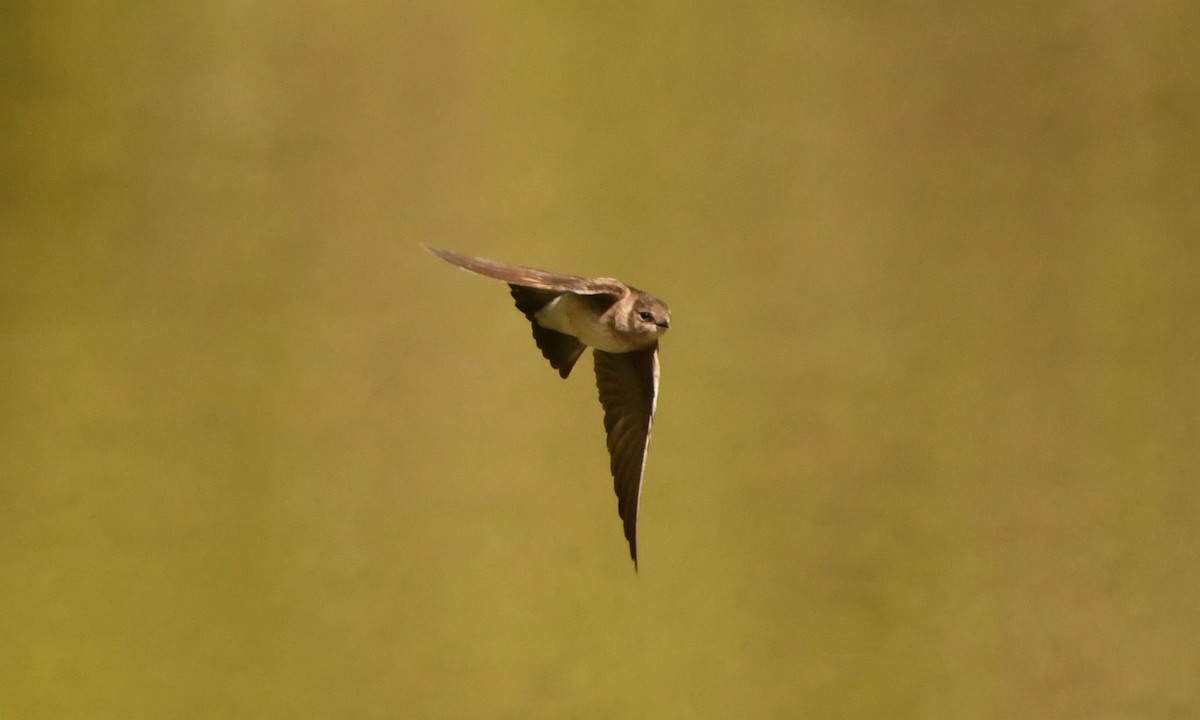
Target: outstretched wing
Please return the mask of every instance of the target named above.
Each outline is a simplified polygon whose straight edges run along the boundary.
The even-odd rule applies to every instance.
[[[612,353],[594,350],[594,361],[600,400],[604,410],[604,421],[615,491],[618,498],[618,508],[633,561],[637,567],[637,528],[641,487],[651,427],[656,406],[659,378],[659,364],[656,344],[648,348],[626,353]]]
[[[549,272],[521,266],[502,263],[478,257],[464,255],[447,250],[423,245],[426,250],[448,262],[471,272],[518,285],[560,292],[569,292],[587,295],[601,295],[606,294],[614,296],[614,301],[624,296],[628,291],[627,286],[616,280],[608,278],[591,279],[572,275]]]

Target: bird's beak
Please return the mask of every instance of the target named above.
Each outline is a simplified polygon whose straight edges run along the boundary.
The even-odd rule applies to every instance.
[[[670,327],[669,320],[662,320],[657,322],[656,321],[656,325],[662,328],[666,329]]]

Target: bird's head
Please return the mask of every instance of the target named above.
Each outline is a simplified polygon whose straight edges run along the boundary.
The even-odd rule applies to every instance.
[[[635,331],[643,334],[652,335],[656,338],[662,336],[670,326],[670,311],[666,303],[652,296],[643,293],[635,302],[632,309],[632,326]]]

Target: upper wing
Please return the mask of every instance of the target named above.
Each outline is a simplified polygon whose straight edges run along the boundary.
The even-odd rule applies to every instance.
[[[553,273],[521,266],[502,263],[482,258],[464,255],[447,250],[423,245],[428,251],[444,260],[469,271],[513,284],[549,290],[589,295],[609,294],[618,299],[627,293],[628,289],[622,282],[608,278],[591,279],[572,275]]]
[[[615,492],[618,497],[618,508],[633,561],[637,566],[637,527],[642,479],[659,384],[659,364],[656,344],[648,348],[626,353],[609,353],[598,349],[593,352],[600,400],[604,409],[604,420]]]

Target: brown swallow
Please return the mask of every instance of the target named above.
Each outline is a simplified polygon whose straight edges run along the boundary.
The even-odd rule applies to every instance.
[[[426,246],[427,251],[465,270],[508,283],[517,307],[531,323],[534,341],[554,369],[565,379],[587,346],[592,346],[600,401],[603,407],[611,471],[624,531],[636,569],[637,565],[637,526],[642,480],[659,385],[658,340],[670,326],[670,311],[665,302],[612,278],[587,278],[511,265]]]

